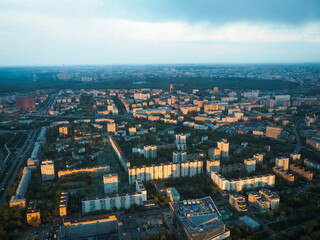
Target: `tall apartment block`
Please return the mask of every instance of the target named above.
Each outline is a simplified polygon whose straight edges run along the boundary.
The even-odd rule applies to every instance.
[[[106,193],[118,192],[118,175],[116,174],[108,174],[103,176],[104,190],[105,193],[108,194]]]
[[[209,159],[220,159],[221,153],[221,149],[212,147],[212,148],[209,149],[208,154]]]
[[[211,160],[207,160],[206,163],[206,172],[209,177],[211,176],[211,171],[218,172],[220,171],[220,160],[209,159]]]
[[[289,166],[289,158],[281,157],[277,157],[275,162],[275,166],[276,166],[281,169],[286,170],[288,170]]]
[[[149,146],[144,146],[144,157],[147,158],[156,158],[157,156],[157,147],[156,145],[153,145]]]
[[[173,163],[186,162],[187,160],[187,152],[183,151],[174,151],[173,154]]]
[[[229,144],[227,140],[228,139],[224,139],[224,137],[221,141],[217,142],[217,146],[220,150],[221,152],[221,156],[224,157],[229,157]]]
[[[175,142],[178,150],[181,151],[186,151],[186,140],[187,136],[183,134],[178,134],[177,133]]]

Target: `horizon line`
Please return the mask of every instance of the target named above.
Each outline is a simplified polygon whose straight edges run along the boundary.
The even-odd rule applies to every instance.
[[[308,62],[308,61],[304,62],[302,61],[300,62],[227,62],[205,63],[118,63],[96,64],[63,64],[65,63],[59,64],[48,64],[40,65],[42,64],[28,65],[0,65],[0,68],[21,67],[56,67],[77,66],[143,66],[147,65],[148,66],[157,65],[161,66],[162,65],[181,65],[179,66],[188,65],[269,65],[284,65],[305,64],[320,64],[320,61],[312,61]]]

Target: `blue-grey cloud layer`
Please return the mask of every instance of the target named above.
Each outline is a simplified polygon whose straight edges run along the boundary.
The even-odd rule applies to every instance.
[[[246,21],[252,21],[278,23],[297,25],[320,20],[320,0],[133,0],[123,2],[126,10],[126,14],[138,19],[156,21],[169,21],[206,22],[216,24],[231,22]],[[134,11],[129,10],[134,8]]]

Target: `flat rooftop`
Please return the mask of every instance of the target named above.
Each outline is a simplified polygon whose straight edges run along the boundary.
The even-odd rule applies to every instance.
[[[171,202],[170,205],[174,210],[176,215],[187,230],[191,235],[195,236],[206,232],[216,228],[224,227],[225,225],[222,220],[220,214],[213,201],[210,197],[206,197],[201,199],[185,200],[177,202]]]

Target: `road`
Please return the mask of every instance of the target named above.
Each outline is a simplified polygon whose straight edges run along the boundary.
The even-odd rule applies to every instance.
[[[297,121],[294,128],[295,138],[296,136],[297,145],[294,151],[294,153],[299,153],[302,147],[302,144],[301,139],[299,133],[299,126],[301,123],[301,119]]]
[[[16,153],[15,158],[12,162],[3,180],[0,185],[1,192],[2,190],[3,194],[0,199],[0,206],[1,206],[5,203],[8,192],[15,180],[15,178],[25,158],[26,154],[30,149],[33,145],[36,134],[33,134],[37,131],[35,130],[30,130],[26,140],[21,148],[17,149]],[[18,163],[18,165],[15,170],[14,168],[17,163]],[[23,151],[25,147],[26,147],[26,151]],[[7,179],[9,178],[10,175],[12,179]],[[8,184],[6,187],[4,185]],[[12,171],[13,173],[11,176]],[[4,190],[1,189],[5,188]]]

